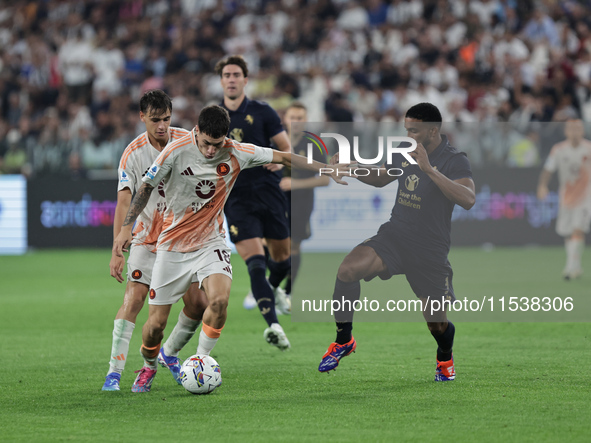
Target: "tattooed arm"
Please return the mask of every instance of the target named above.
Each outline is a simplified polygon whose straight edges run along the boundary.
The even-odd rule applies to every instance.
[[[133,226],[137,218],[146,206],[151,194],[154,188],[145,182],[138,190],[132,201],[120,231],[113,243],[113,254],[119,257],[122,257],[124,252],[128,251],[127,247],[131,244]]]

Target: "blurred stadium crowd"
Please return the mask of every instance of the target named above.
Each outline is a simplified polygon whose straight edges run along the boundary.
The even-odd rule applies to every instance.
[[[56,173],[73,178],[112,173],[125,146],[144,129],[139,121],[137,103],[143,91],[161,87],[173,97],[173,126],[193,127],[202,106],[221,100],[222,91],[212,67],[226,54],[243,54],[250,65],[249,98],[265,100],[279,111],[296,99],[306,103],[310,121],[354,121],[387,122],[399,121],[408,107],[422,101],[432,102],[442,110],[445,120],[459,126],[459,132],[479,132],[478,141],[463,140],[474,166],[536,166],[545,158],[557,134],[544,135],[545,122],[560,122],[576,116],[591,121],[591,1],[477,0],[153,0],[5,0],[0,3],[0,173],[24,173],[27,177]]]

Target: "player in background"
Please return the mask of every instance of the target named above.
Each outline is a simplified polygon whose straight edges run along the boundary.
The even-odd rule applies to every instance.
[[[328,185],[330,180],[328,176],[320,176],[314,172],[300,169],[294,170],[284,168],[285,173],[280,183],[280,187],[287,195],[291,234],[291,268],[285,289],[288,296],[290,295],[300,267],[301,261],[300,249],[302,241],[307,239],[311,236],[310,219],[314,206],[314,188]],[[301,131],[293,133],[292,123],[303,123],[307,121],[307,109],[301,102],[294,102],[286,109],[283,120],[292,146],[292,152],[303,156],[307,155],[307,143]],[[317,150],[313,149],[313,159],[322,163],[327,159]]]
[[[231,240],[247,266],[250,279],[252,295],[257,302],[249,307],[258,307],[268,326],[263,333],[266,341],[282,350],[288,349],[291,345],[277,318],[277,312],[286,314],[291,312],[291,305],[280,285],[290,270],[290,243],[287,199],[279,186],[282,175],[279,164],[246,170],[237,180],[232,193],[229,197],[225,209]],[[221,105],[228,110],[231,119],[229,136],[236,141],[266,147],[274,144],[279,151],[290,152],[289,139],[276,112],[265,102],[249,100],[244,93],[248,80],[248,67],[243,57],[234,55],[219,61],[214,71],[220,76],[224,96]],[[268,248],[269,260],[265,256],[263,238]],[[245,308],[250,306],[248,297],[245,301]],[[267,266],[270,272],[268,281],[266,277]]]
[[[452,284],[453,272],[447,257],[450,247],[451,217],[455,203],[468,210],[475,204],[475,191],[470,165],[466,155],[452,147],[445,135],[440,134],[442,118],[438,108],[429,103],[420,103],[410,108],[406,113],[404,123],[408,136],[417,141],[417,147],[410,154],[418,164],[411,164],[401,155],[393,156],[391,167],[402,169],[403,173],[400,177],[389,176],[383,168],[365,177],[357,177],[361,182],[377,187],[383,187],[397,179],[399,183],[396,201],[389,221],[383,224],[376,235],[357,246],[346,256],[339,268],[332,300],[360,300],[360,280],[369,281],[378,276],[383,279],[388,279],[395,275],[404,274],[413,291],[422,302],[427,326],[438,345],[435,381],[455,380],[455,372],[452,354],[455,326],[447,320],[445,311],[429,316],[432,299],[453,301],[455,297]],[[356,342],[352,334],[353,310],[343,309],[334,313],[337,329],[336,340],[324,355],[319,366],[319,372],[327,372],[336,368],[341,358],[348,355],[356,349]]]
[[[166,206],[163,184],[149,201],[144,211],[139,215],[129,256],[127,270],[127,281],[123,303],[116,315],[114,323],[112,348],[109,369],[102,390],[109,391],[120,390],[120,379],[126,363],[130,342],[137,316],[142,308],[151,282],[152,269],[156,256],[156,241],[163,223],[162,216]],[[140,98],[140,118],[146,127],[146,131],[140,135],[127,146],[120,161],[117,200],[114,221],[114,240],[120,232],[122,224],[131,202],[132,196],[141,186],[142,178],[157,156],[168,144],[185,136],[189,131],[180,128],[170,127],[172,104],[170,97],[161,90],[149,90]],[[184,296],[185,308],[180,312],[178,322],[168,341],[167,354],[161,353],[162,363],[167,364],[178,383],[180,366],[177,356],[178,352],[190,339],[198,327],[207,304],[205,294],[199,289],[198,284],[193,284],[188,294]],[[124,280],[122,274],[125,263],[124,257],[112,254],[110,265],[110,273],[120,284]]]
[[[141,352],[145,362],[132,388],[133,392],[149,392],[157,370],[156,362],[164,330],[172,304],[176,303],[189,287],[193,274],[197,277],[208,298],[209,304],[204,315],[196,354],[209,355],[219,338],[225,323],[232,278],[230,258],[231,252],[226,244],[223,226],[224,206],[240,172],[245,169],[273,162],[289,166],[293,163],[299,167],[318,170],[326,165],[316,162],[308,165],[305,157],[290,154],[249,144],[239,143],[227,137],[230,121],[227,110],[214,104],[203,109],[199,115],[197,127],[186,136],[166,147],[156,159],[142,180],[142,184],[133,199],[119,235],[114,241],[113,252],[119,258],[132,238],[132,226],[146,206],[154,189],[163,180],[167,182],[168,202],[164,215],[164,224],[157,243],[157,251],[149,294],[149,316],[143,328]],[[336,182],[344,182],[332,174]]]
[[[538,199],[543,200],[547,197],[549,191],[548,185],[554,172],[558,171],[559,189],[559,209],[556,226],[556,233],[565,238],[566,262],[563,272],[563,278],[567,280],[578,278],[582,273],[582,255],[585,245],[585,234],[589,232],[591,221],[591,141],[584,138],[584,125],[580,119],[566,121],[564,129],[566,140],[554,145],[545,163],[539,178],[537,193]]]

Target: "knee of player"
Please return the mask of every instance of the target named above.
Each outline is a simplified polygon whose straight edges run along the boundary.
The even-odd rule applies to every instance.
[[[270,254],[272,259],[276,262],[282,262],[290,258],[290,250],[288,249],[281,249],[277,251],[274,251],[276,252]]]
[[[430,332],[435,335],[440,335],[444,333],[447,327],[447,323],[445,322],[427,322],[427,326]]]
[[[163,332],[165,328],[167,323],[166,319],[153,318],[149,318],[148,321],[147,326],[148,332],[150,336],[154,336],[159,334]]]
[[[214,294],[209,297],[210,298],[209,303],[209,308],[215,313],[222,313],[227,310],[228,302],[229,297],[225,294],[220,294],[216,295]]]
[[[344,262],[339,267],[337,275],[339,279],[344,282],[354,282],[360,280],[359,272],[353,264]]]

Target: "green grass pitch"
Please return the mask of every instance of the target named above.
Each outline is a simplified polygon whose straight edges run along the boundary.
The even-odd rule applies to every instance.
[[[590,441],[591,391],[589,380],[591,328],[588,323],[458,323],[454,351],[458,379],[449,383],[434,383],[435,343],[423,323],[357,323],[353,331],[358,343],[357,352],[343,360],[336,373],[318,374],[318,362],[335,335],[333,323],[291,323],[288,317],[280,317],[293,348],[284,354],[263,341],[264,322],[257,312],[242,309],[242,301],[249,285],[245,266],[238,257],[233,257],[234,279],[227,324],[212,355],[220,362],[224,384],[209,396],[193,396],[177,385],[166,369],[160,369],[150,393],[131,394],[134,371],[142,366],[139,349],[147,308],[139,315],[120,392],[100,392],[108,366],[113,319],[122,299],[124,288],[108,275],[109,250],[76,250],[68,251],[39,251],[16,257],[0,257],[1,305],[0,442],[104,441],[139,442],[151,441],[262,442],[287,441],[440,441],[461,442],[484,441]],[[452,250],[455,294],[523,296],[542,293],[591,298],[591,250],[586,250],[586,272],[580,280],[565,282],[559,278],[564,258],[563,248],[497,249],[491,252],[468,248]],[[318,266],[329,268],[323,283],[330,292],[342,254],[309,254],[303,258],[301,287],[305,287],[306,273]],[[392,294],[409,291],[405,279],[399,277],[386,282],[362,283],[362,294],[370,294],[374,285],[388,284]],[[183,359],[196,352],[196,336],[180,354]],[[181,305],[175,305],[164,337],[173,327]]]

